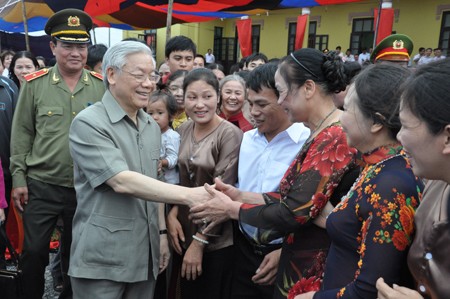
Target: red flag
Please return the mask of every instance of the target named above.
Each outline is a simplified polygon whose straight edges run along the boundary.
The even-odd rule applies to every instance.
[[[238,20],[236,24],[238,33],[238,38],[240,46],[242,57],[246,57],[252,54],[252,42],[251,38],[252,30],[252,23],[251,19],[247,19],[243,20]]]
[[[308,15],[306,14],[304,15],[299,15],[297,21],[296,34],[295,45],[294,49],[297,50],[302,48],[303,47],[303,43],[306,27],[308,20]]]
[[[394,17],[394,9],[390,8],[383,8],[385,9],[381,9],[381,13],[380,20],[378,24],[378,28],[375,45],[378,45],[381,40],[388,36],[392,34],[393,25]],[[374,23],[376,27],[378,16],[378,9],[374,9]]]

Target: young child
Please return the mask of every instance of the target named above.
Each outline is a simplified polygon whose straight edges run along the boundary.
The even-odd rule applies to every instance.
[[[147,107],[147,111],[154,119],[160,127],[162,135],[160,162],[158,168],[158,173],[163,176],[166,182],[173,184],[179,184],[179,176],[177,167],[179,146],[180,146],[180,135],[171,128],[170,124],[177,110],[177,105],[175,99],[170,93],[159,90],[152,93]]]

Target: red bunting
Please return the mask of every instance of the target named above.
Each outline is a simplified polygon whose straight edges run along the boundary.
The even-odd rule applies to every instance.
[[[378,45],[381,40],[388,36],[392,34],[393,25],[394,17],[394,9],[390,8],[382,8],[381,11],[380,22],[379,20],[378,28],[375,45]],[[378,16],[378,9],[374,9],[374,24],[376,27]]]
[[[252,29],[252,20],[250,19],[247,19],[243,20],[238,20],[236,24],[238,33],[238,38],[241,51],[242,57],[246,57],[252,54],[252,43],[251,39]]]
[[[299,15],[297,20],[296,35],[295,41],[295,45],[294,49],[297,50],[302,48],[305,34],[306,27],[308,20],[308,15],[306,14],[304,15]]]

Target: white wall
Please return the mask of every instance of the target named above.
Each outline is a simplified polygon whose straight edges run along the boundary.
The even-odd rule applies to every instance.
[[[100,44],[101,43],[109,47],[117,43],[123,39],[123,34],[122,30],[113,28],[98,27],[100,28],[94,28],[95,32],[95,42],[94,39],[94,33],[92,29],[91,32],[90,31],[92,43]],[[29,35],[32,36],[39,36],[46,35],[44,31],[42,30],[43,31],[30,32]]]

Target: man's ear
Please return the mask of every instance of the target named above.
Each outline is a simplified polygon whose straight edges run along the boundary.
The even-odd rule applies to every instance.
[[[50,41],[49,44],[50,48],[52,52],[53,56],[55,56],[55,54],[54,50],[56,46],[53,42],[54,41]]]
[[[442,134],[444,134],[444,141],[443,154],[448,155],[450,155],[450,124],[448,125],[446,125]]]
[[[117,81],[118,71],[113,68],[109,67],[106,72],[107,76],[108,83],[111,85],[115,85],[115,84]]]

